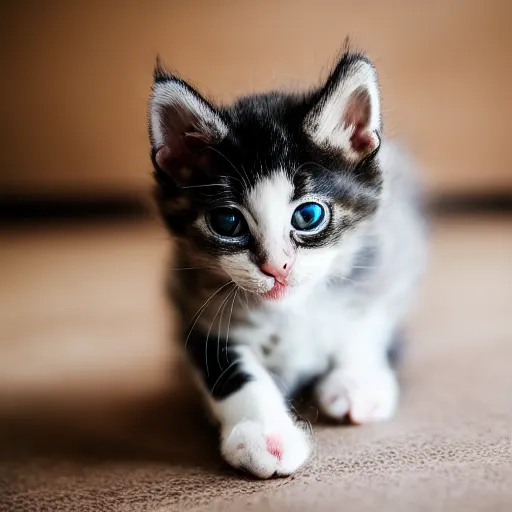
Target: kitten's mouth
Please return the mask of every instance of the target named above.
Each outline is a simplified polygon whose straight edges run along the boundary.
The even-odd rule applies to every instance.
[[[262,294],[263,297],[268,300],[278,300],[282,298],[287,292],[289,287],[287,285],[275,280],[274,285],[270,290]]]

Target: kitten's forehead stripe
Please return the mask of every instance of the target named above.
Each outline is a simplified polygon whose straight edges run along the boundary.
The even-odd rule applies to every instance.
[[[253,234],[264,255],[268,258],[282,259],[282,253],[289,248],[286,242],[291,216],[290,203],[294,190],[293,185],[289,177],[284,171],[280,170],[269,176],[258,181],[250,191],[247,198],[247,205],[258,224],[258,232]]]
[[[248,194],[248,206],[250,210],[258,220],[262,220],[269,225],[274,222],[276,218],[287,213],[294,190],[293,184],[290,179],[284,171],[280,170],[269,176],[262,179],[255,184]]]

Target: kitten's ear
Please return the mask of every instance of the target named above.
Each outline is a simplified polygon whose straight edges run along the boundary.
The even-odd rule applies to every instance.
[[[376,72],[371,62],[365,56],[346,52],[341,58],[324,85],[317,93],[314,106],[305,119],[304,128],[306,132],[316,144],[330,149],[341,150],[343,155],[351,162],[356,163],[369,154],[377,150],[380,144],[380,134],[381,126],[379,90]]]
[[[168,175],[179,185],[186,185],[201,178],[197,174],[208,173],[208,152],[203,151],[206,147],[219,141],[227,135],[228,129],[215,107],[205,99],[187,83],[180,78],[170,73],[157,61],[154,73],[154,81],[149,108],[149,129],[152,148],[152,156],[154,164]]]

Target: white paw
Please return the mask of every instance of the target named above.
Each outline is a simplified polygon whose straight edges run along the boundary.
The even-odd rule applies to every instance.
[[[398,400],[398,383],[394,374],[388,367],[376,370],[335,369],[324,378],[317,386],[316,392],[319,408],[328,416],[335,419],[341,419],[348,415],[351,422],[357,424],[380,421],[391,418],[395,412]]]
[[[265,426],[255,421],[245,420],[230,428],[223,428],[221,443],[221,451],[224,458],[230,465],[238,469],[242,469],[260,478],[268,478],[274,475],[285,476],[293,473],[306,462],[310,452],[310,445],[306,433],[293,423],[289,417],[277,426]]]

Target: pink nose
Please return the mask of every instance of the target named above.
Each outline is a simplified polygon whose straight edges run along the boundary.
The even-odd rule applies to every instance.
[[[279,282],[283,284],[285,283],[290,273],[292,266],[292,262],[288,261],[281,265],[277,265],[267,262],[259,267],[262,273],[275,278]]]

